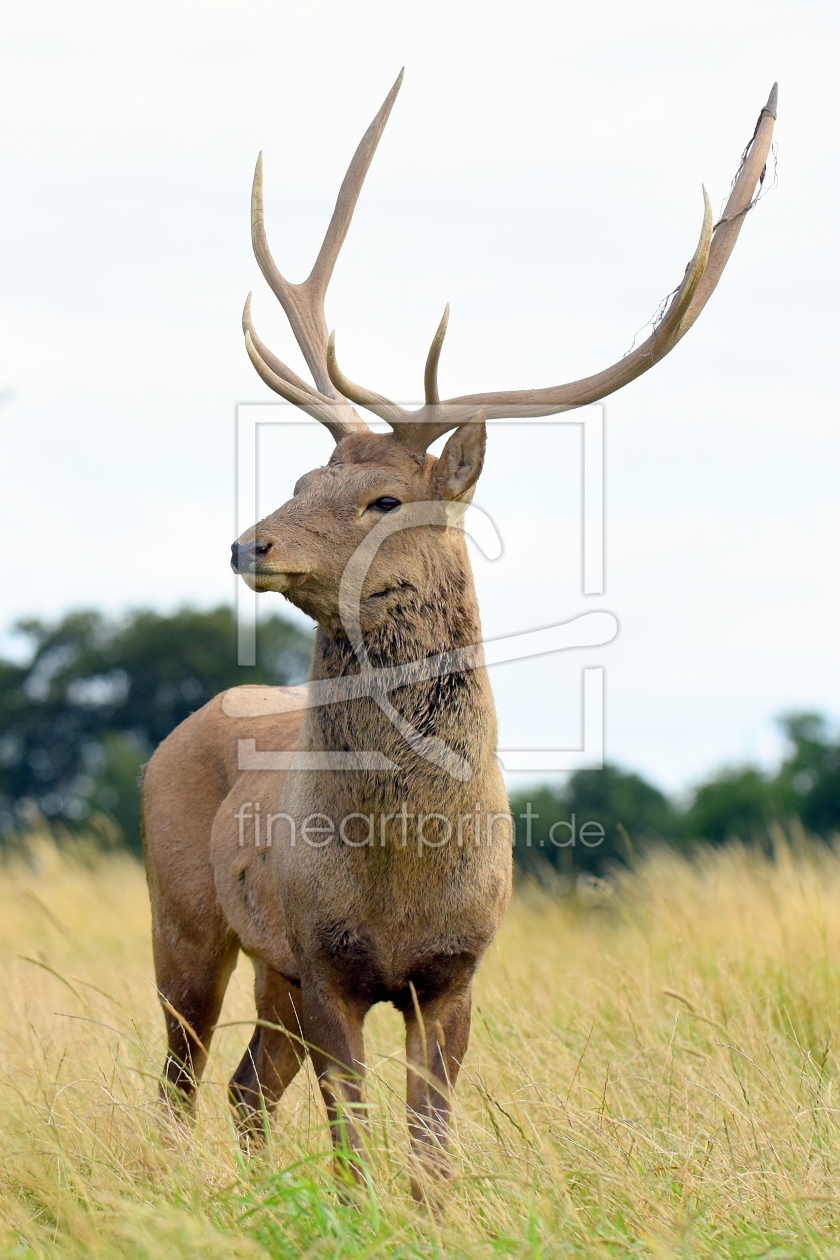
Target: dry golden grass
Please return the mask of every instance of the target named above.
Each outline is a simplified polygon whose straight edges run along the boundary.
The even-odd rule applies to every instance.
[[[687,860],[665,852],[653,856],[609,895],[551,901],[528,888],[521,892],[478,981],[473,1040],[459,1089],[455,1180],[442,1223],[416,1213],[406,1190],[399,1019],[390,1009],[373,1012],[369,1032],[374,1186],[358,1209],[338,1203],[330,1187],[325,1126],[309,1073],[302,1073],[281,1105],[267,1155],[248,1163],[237,1150],[226,1107],[224,1084],[247,1039],[251,1009],[249,964],[238,969],[225,1006],[194,1132],[176,1134],[162,1124],[153,1097],[163,1054],[163,1027],[153,986],[145,886],[141,870],[127,857],[61,853],[45,839],[34,845],[30,862],[11,861],[0,870],[0,1131],[0,1256],[138,1257],[379,1256],[840,1256],[840,1140],[835,1039],[840,1005],[840,856],[822,846],[779,847],[774,860],[737,847]]]

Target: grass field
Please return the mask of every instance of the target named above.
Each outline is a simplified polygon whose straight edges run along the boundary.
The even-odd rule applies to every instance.
[[[231,984],[194,1131],[178,1135],[162,1125],[153,1098],[163,1055],[163,1027],[153,985],[145,887],[141,870],[126,857],[68,856],[42,841],[29,863],[11,862],[0,870],[0,1256],[161,1258],[500,1256],[840,1257],[840,1122],[836,1038],[840,1008],[840,856],[823,847],[779,848],[774,861],[736,847],[702,855],[692,862],[664,853],[652,857],[608,895],[595,890],[553,901],[523,889],[479,975],[472,1044],[459,1087],[454,1181],[443,1221],[433,1221],[411,1206],[405,1170],[400,1021],[391,1009],[374,1010],[369,1023],[373,1184],[358,1208],[338,1202],[331,1189],[325,1123],[310,1075],[302,1072],[281,1105],[267,1154],[246,1162],[233,1138],[223,1085],[247,1038],[251,1005],[249,964],[240,966]]]

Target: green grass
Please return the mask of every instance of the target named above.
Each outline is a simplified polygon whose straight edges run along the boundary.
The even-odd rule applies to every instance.
[[[163,1027],[153,984],[143,872],[126,857],[62,854],[46,840],[34,846],[32,862],[10,861],[0,873],[0,1256],[169,1258],[330,1257],[840,1257],[840,1123],[836,1047],[840,1001],[840,857],[828,848],[778,845],[775,860],[736,847],[687,860],[665,852],[651,858],[609,895],[596,889],[554,903],[528,888],[520,892],[477,983],[473,1039],[458,1090],[454,1181],[440,1222],[414,1209],[407,1185],[400,1019],[389,1009],[376,1009],[369,1020],[371,1181],[355,1207],[339,1201],[332,1187],[326,1126],[311,1074],[302,1072],[281,1104],[266,1153],[249,1161],[238,1151],[223,1086],[242,1051],[253,1011],[247,962],[235,973],[192,1132],[167,1126],[153,1100],[163,1055]]]

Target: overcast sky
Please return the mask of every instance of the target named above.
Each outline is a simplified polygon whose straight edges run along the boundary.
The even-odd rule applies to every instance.
[[[692,783],[723,762],[777,757],[773,715],[806,706],[840,717],[840,641],[837,359],[838,6],[825,3],[543,3],[533,0],[408,4],[328,1],[32,3],[4,7],[1,25],[0,386],[11,393],[2,411],[0,624],[77,607],[210,605],[230,599],[235,404],[272,398],[245,358],[238,319],[249,288],[262,337],[297,364],[290,336],[249,252],[248,203],[254,157],[264,149],[269,234],[279,266],[295,281],[307,274],[350,154],[402,65],[407,79],[369,176],[328,297],[328,322],[339,331],[342,364],[351,376],[404,401],[417,397],[427,345],[447,299],[453,310],[440,374],[444,394],[550,384],[584,375],[618,358],[681,276],[700,229],[703,182],[718,210],[774,79],[779,79],[778,182],[749,216],[726,274],[700,321],[666,361],[608,401],[607,592],[587,602],[568,576],[561,543],[574,540],[575,428],[558,437],[556,475],[523,429],[519,445],[493,441],[480,502],[503,521],[519,564],[480,573],[488,634],[526,628],[602,606],[621,620],[617,642],[544,672],[498,675],[503,735],[521,744],[578,728],[578,670],[596,662],[607,670],[607,754],[672,789]],[[273,446],[260,484],[280,502],[298,473]],[[315,461],[328,458],[328,436],[312,435]]]

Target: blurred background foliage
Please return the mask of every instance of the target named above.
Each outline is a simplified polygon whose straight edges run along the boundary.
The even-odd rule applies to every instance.
[[[775,824],[787,829],[798,822],[807,833],[827,839],[840,832],[840,739],[831,733],[825,719],[816,713],[796,713],[778,719],[787,740],[787,752],[780,767],[772,773],[753,766],[725,767],[695,788],[682,803],[674,802],[639,776],[607,763],[603,770],[583,770],[573,774],[565,785],[515,792],[510,800],[517,830],[517,861],[522,868],[538,874],[546,863],[558,873],[569,875],[584,872],[601,875],[617,862],[627,864],[644,846],[664,842],[684,848],[699,841],[718,846],[734,839],[766,846]],[[583,825],[598,823],[604,837],[592,829],[582,837]],[[540,818],[528,818],[529,807]]]
[[[305,680],[311,653],[311,637],[278,615],[260,624],[258,667],[236,666],[236,626],[232,609],[221,607],[208,611],[185,609],[168,616],[139,610],[114,621],[95,611],[74,611],[52,625],[33,620],[19,623],[15,630],[26,639],[29,651],[22,664],[0,660],[0,835],[30,828],[40,815],[71,830],[93,831],[105,842],[127,844],[135,853],[140,851],[138,779],[142,768],[159,742],[186,717],[224,689],[244,683],[288,684]]]
[[[305,679],[311,650],[311,636],[278,615],[260,624],[258,667],[246,668],[235,665],[236,626],[232,609],[221,607],[206,612],[184,609],[169,616],[138,610],[116,621],[94,611],[75,611],[53,624],[28,620],[15,627],[28,648],[21,662],[0,660],[0,835],[9,837],[32,828],[43,817],[62,828],[97,835],[105,845],[123,844],[140,853],[139,776],[154,748],[178,723],[220,691],[246,682],[284,685]],[[537,875],[602,875],[617,863],[627,864],[642,848],[659,841],[685,848],[698,840],[717,845],[734,838],[766,845],[768,829],[798,820],[808,832],[827,838],[840,831],[840,739],[818,713],[798,713],[781,718],[788,751],[775,773],[751,766],[723,768],[677,803],[641,777],[614,765],[576,772],[562,785],[535,785],[514,792],[511,799],[517,834],[516,859],[521,870]]]

